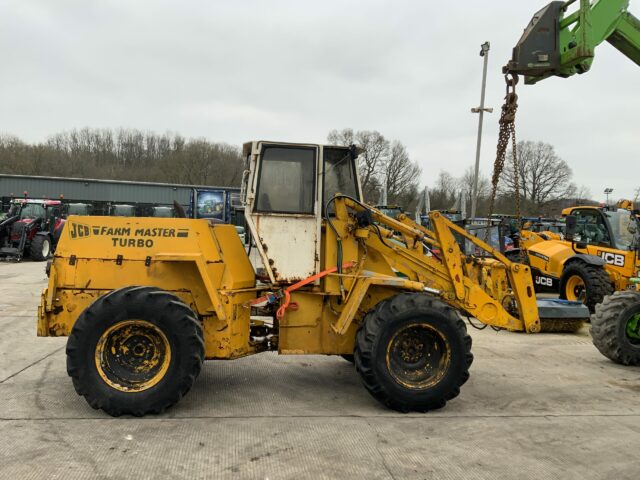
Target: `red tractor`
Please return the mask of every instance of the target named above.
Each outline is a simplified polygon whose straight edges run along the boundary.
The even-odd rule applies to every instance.
[[[27,253],[33,261],[45,261],[54,250],[60,237],[65,221],[62,217],[62,205],[61,201],[46,200],[20,199],[12,201],[9,211],[4,219],[0,220],[0,257],[20,261]]]

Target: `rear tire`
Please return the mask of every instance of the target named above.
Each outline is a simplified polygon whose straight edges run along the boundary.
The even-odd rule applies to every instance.
[[[465,324],[457,315],[452,307],[426,294],[414,293],[402,293],[382,301],[366,315],[364,321],[356,335],[355,364],[365,386],[371,395],[386,406],[402,412],[415,411],[422,412],[443,407],[450,400],[458,395],[461,387],[469,377],[469,368],[473,359],[471,352],[471,337],[467,334]]]
[[[43,261],[47,260],[51,252],[51,242],[50,238],[46,235],[36,235],[31,242],[29,253],[32,260],[37,261]]]
[[[126,287],[112,292],[99,298],[79,316],[67,341],[67,370],[77,393],[83,396],[93,408],[100,409],[113,416],[128,414],[140,416],[150,413],[160,413],[177,402],[188,392],[199,373],[204,359],[204,345],[202,328],[193,311],[175,295],[154,287]]]
[[[604,267],[584,263],[580,261],[572,263],[565,267],[560,279],[560,298],[566,300],[579,300],[581,295],[584,295],[583,301],[592,314],[595,310],[595,306],[603,301],[606,296],[613,293],[613,288],[610,277]]]
[[[602,304],[596,306],[596,312],[591,319],[591,332],[593,343],[604,356],[616,363],[624,365],[640,365],[640,292],[630,291],[619,291],[605,298]]]

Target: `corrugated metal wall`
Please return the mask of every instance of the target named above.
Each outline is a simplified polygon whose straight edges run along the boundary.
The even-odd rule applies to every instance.
[[[20,198],[26,190],[30,198],[44,198],[57,199],[63,194],[65,201],[96,201],[126,203],[172,204],[174,200],[184,205],[188,205],[191,197],[192,186],[185,186],[166,184],[158,184],[139,182],[124,182],[84,179],[69,179],[53,177],[43,177],[8,175],[0,174],[0,197],[8,197],[12,195]],[[203,188],[218,188],[216,187],[199,187]]]

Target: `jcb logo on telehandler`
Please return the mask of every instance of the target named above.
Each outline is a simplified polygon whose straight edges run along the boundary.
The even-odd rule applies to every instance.
[[[612,252],[600,251],[599,254],[607,264],[613,265],[615,266],[624,267],[625,260],[625,256],[621,254],[616,254]]]
[[[551,287],[553,283],[553,279],[548,277],[540,276],[536,276],[535,279],[535,283],[539,285]]]
[[[81,224],[72,223],[68,226],[70,226],[70,235],[72,239],[89,237],[91,233],[89,226]]]

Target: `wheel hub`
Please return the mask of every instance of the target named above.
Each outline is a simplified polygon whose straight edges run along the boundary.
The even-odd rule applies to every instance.
[[[140,391],[148,389],[159,382],[164,376],[168,368],[171,356],[169,343],[163,332],[157,327],[151,323],[143,320],[130,320],[120,322],[106,330],[100,338],[96,347],[95,360],[98,372],[104,381],[111,386],[121,391]]]
[[[586,289],[585,284],[581,277],[574,275],[569,278],[566,285],[566,294],[567,300],[576,301],[585,301]]]
[[[389,371],[394,379],[399,383],[409,388],[416,389],[422,389],[431,387],[440,381],[445,374],[449,367],[451,358],[450,348],[443,334],[435,328],[426,324],[412,324],[396,332],[388,344],[386,359]]]
[[[625,332],[630,341],[635,344],[640,344],[640,313],[636,313],[630,317],[626,324]]]

